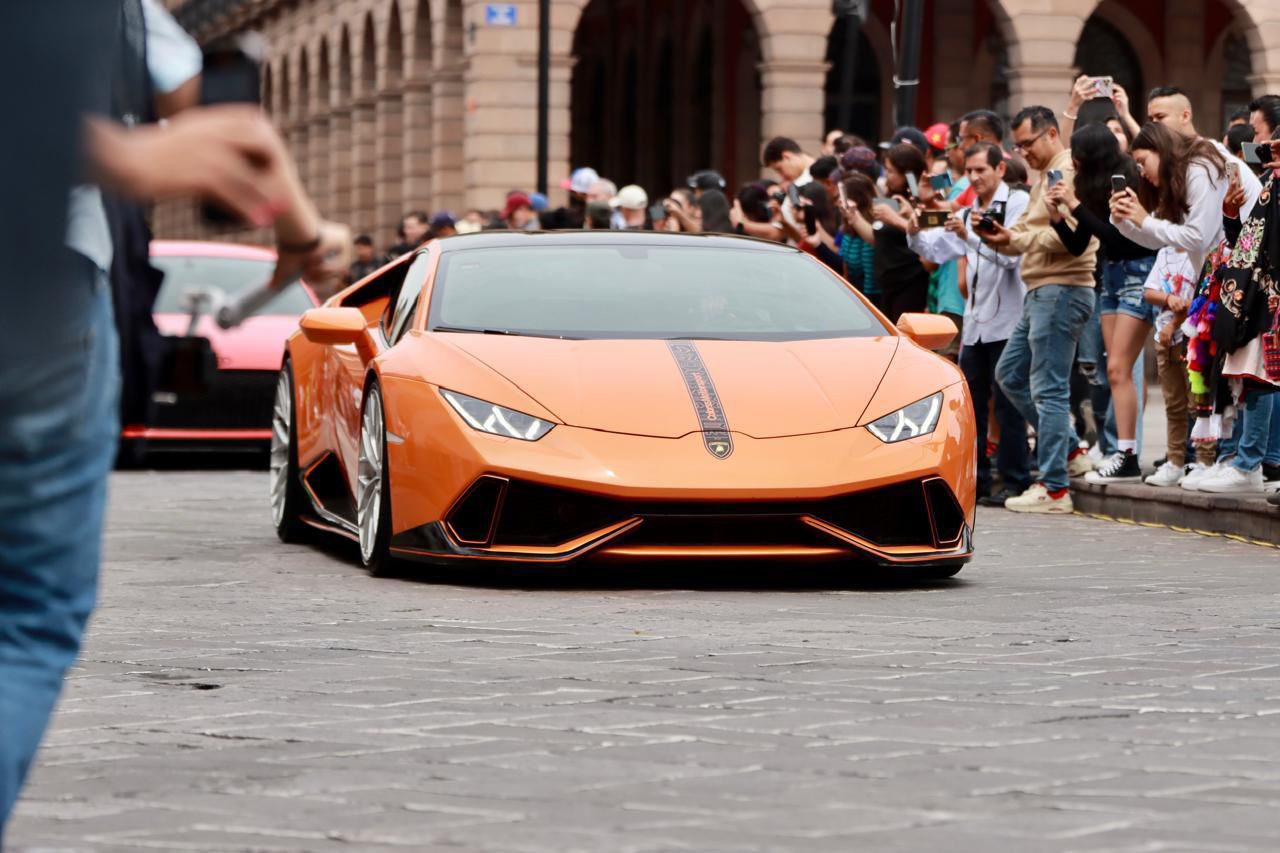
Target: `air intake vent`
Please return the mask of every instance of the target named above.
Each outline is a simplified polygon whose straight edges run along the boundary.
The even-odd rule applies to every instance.
[[[924,481],[923,485],[933,525],[936,547],[940,548],[957,545],[960,541],[965,523],[964,513],[949,486],[940,477]]]
[[[507,487],[507,481],[498,477],[484,476],[477,480],[456,504],[447,516],[447,523],[454,538],[462,544],[485,546],[492,542],[496,521]]]

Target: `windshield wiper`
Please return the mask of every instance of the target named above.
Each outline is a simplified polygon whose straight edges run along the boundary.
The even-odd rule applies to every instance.
[[[428,330],[434,332],[468,333],[475,334],[545,338],[565,340],[582,340],[582,338],[552,333],[539,333],[501,329],[462,327],[439,325]]]

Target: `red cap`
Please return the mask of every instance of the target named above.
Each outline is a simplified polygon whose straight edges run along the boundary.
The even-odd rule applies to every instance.
[[[945,150],[949,141],[949,128],[947,124],[943,123],[937,123],[927,128],[924,132],[926,138],[930,146],[939,150]]]
[[[501,218],[506,219],[510,217],[516,210],[522,207],[527,207],[532,209],[532,205],[531,201],[527,195],[521,192],[513,192],[508,195],[505,205],[502,211]]]

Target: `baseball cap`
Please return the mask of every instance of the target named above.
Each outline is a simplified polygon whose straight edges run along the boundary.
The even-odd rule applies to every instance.
[[[586,194],[594,183],[599,180],[599,174],[591,167],[582,167],[574,170],[569,178],[561,182],[561,189],[580,194]]]
[[[950,133],[948,125],[944,123],[935,123],[927,128],[923,133],[929,145],[936,150],[946,150],[949,142]]]
[[[878,175],[880,170],[874,151],[867,146],[857,146],[847,151],[842,155],[840,163],[842,171],[846,173],[859,172],[870,175]]]
[[[532,209],[532,204],[527,194],[520,192],[513,192],[508,195],[500,217],[507,220],[516,210],[522,207],[526,207]]]
[[[430,228],[455,227],[456,222],[452,214],[447,211],[441,211],[436,213],[430,218],[429,224]]]
[[[611,207],[634,210],[645,209],[648,205],[648,197],[646,191],[637,185],[624,186],[609,202]]]
[[[687,180],[687,185],[692,189],[703,190],[722,189],[726,186],[726,182],[722,176],[715,170],[701,170],[689,176]]]
[[[930,144],[924,133],[917,128],[909,126],[905,126],[897,129],[893,135],[891,141],[890,146],[905,142],[914,145],[923,153],[928,153],[928,149]]]

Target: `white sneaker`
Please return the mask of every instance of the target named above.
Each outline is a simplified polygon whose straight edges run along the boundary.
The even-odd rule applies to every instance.
[[[1087,455],[1089,460],[1096,466],[1102,463],[1106,457],[1104,456],[1099,443],[1095,443],[1092,447],[1090,447]]]
[[[1062,495],[1056,499],[1050,496],[1045,486],[1041,483],[1033,483],[1023,494],[1006,500],[1005,508],[1011,511],[1023,513],[1069,514],[1074,512],[1073,503],[1069,493],[1064,491]]]
[[[1224,494],[1231,493],[1264,493],[1262,474],[1260,468],[1247,473],[1242,471],[1233,465],[1228,464],[1220,467],[1217,473],[1199,482],[1199,491]]]
[[[1219,462],[1215,462],[1212,466],[1204,466],[1197,463],[1195,468],[1189,471],[1180,484],[1181,488],[1191,491],[1199,491],[1201,483],[1213,476],[1221,469],[1223,463]]]
[[[1166,461],[1152,474],[1146,477],[1144,481],[1148,485],[1160,487],[1171,487],[1179,485],[1188,474],[1191,466],[1177,466]]]
[[[1078,453],[1069,457],[1067,468],[1068,477],[1072,478],[1084,476],[1095,469],[1095,465],[1088,453]]]

